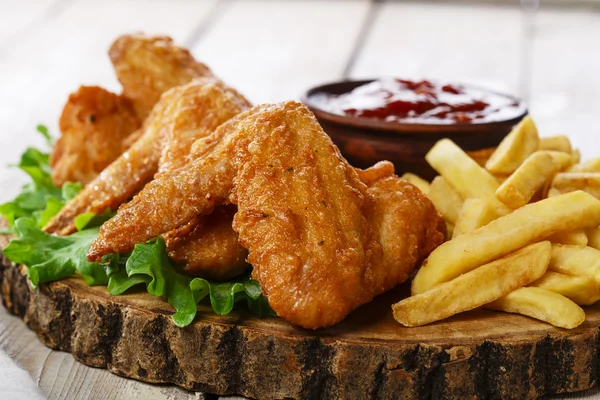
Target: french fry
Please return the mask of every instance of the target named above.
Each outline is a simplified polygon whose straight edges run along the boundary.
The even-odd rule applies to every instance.
[[[449,240],[452,238],[455,226],[451,222],[445,221],[447,232],[446,239]]]
[[[497,211],[492,207],[487,199],[470,198],[465,200],[460,212],[456,223],[454,229],[452,238],[455,238],[465,233],[471,232],[479,228],[500,217]]]
[[[584,230],[580,229],[580,230],[558,232],[548,237],[548,240],[553,243],[571,245],[584,246],[588,246],[588,236]]]
[[[527,116],[517,125],[513,129],[502,141],[486,163],[487,170],[495,174],[510,174],[516,170],[526,158],[534,152],[538,150],[539,144],[539,138],[537,129],[531,117]]]
[[[430,183],[417,175],[410,173],[404,173],[401,178],[411,183],[417,187],[426,195],[428,194],[430,186]]]
[[[424,293],[403,300],[392,306],[394,318],[404,326],[418,326],[441,320],[461,312],[473,309],[488,303],[508,294],[516,289],[536,280],[544,274],[550,259],[551,244],[546,241],[525,247],[513,253],[460,276],[449,282],[443,283]]]
[[[600,227],[596,227],[598,228],[590,228],[586,230],[586,232],[588,239],[588,246],[600,250]]]
[[[566,153],[571,155],[572,151],[572,147],[569,139],[565,136],[559,135],[561,136],[554,136],[550,137],[540,138],[539,145],[539,150],[552,150]]]
[[[584,247],[571,245],[552,244],[552,255],[548,270],[569,275],[589,276],[595,279],[598,284],[600,284],[600,250],[588,246]]]
[[[597,282],[591,277],[587,276],[579,276],[567,275],[551,271],[547,271],[541,278],[531,283],[529,286],[543,288],[560,294],[568,298],[577,304],[582,305],[591,305],[600,299],[600,289]]]
[[[573,149],[571,153],[572,158],[574,161],[574,163],[579,163],[581,159],[581,152],[577,149]]]
[[[425,157],[428,162],[464,199],[469,198],[488,198],[494,208],[498,209],[500,213],[505,213],[509,212],[506,206],[495,197],[495,193],[499,186],[497,181],[490,173],[480,166],[452,141],[448,139],[442,139],[434,145]]]
[[[497,148],[493,147],[491,148],[486,148],[478,150],[471,151],[467,151],[467,155],[475,161],[476,161],[478,165],[484,167],[487,161],[496,149]]]
[[[447,182],[459,192],[463,198],[469,198],[473,197],[482,198],[493,196],[498,187],[498,183],[492,175],[480,166],[472,159],[459,147],[455,143],[448,139],[442,139],[436,143],[426,155],[426,160],[439,174],[445,178]]]
[[[515,209],[523,206],[527,204],[538,190],[542,188],[546,182],[557,172],[559,167],[552,155],[545,152],[535,152],[524,161],[512,175],[505,181],[500,186],[496,192],[496,196],[505,204],[511,208]]]
[[[496,179],[500,185],[508,179],[510,175],[504,174],[493,174],[493,175]]]
[[[544,150],[543,152],[551,155],[558,169],[557,172],[570,171],[573,167],[573,160],[572,156],[566,153],[554,151]],[[538,201],[542,199],[547,197],[551,197],[549,194],[551,187],[552,179],[548,179],[544,184],[544,186],[532,197],[531,201]],[[561,194],[557,191],[553,191],[551,195]]]
[[[579,165],[580,169],[578,170],[581,172],[600,172],[600,157],[599,157],[592,159],[584,163]]]
[[[568,172],[600,172],[600,157],[598,157],[581,164],[576,164],[572,166],[568,169]]]
[[[439,246],[424,262],[412,283],[412,294],[420,294],[439,284],[450,280],[477,267],[525,246],[545,238],[556,232],[596,227],[600,224],[600,201],[584,192],[578,191],[549,198],[525,206],[495,220],[475,231],[464,234]]]
[[[443,218],[447,221],[455,224],[465,199],[451,186],[448,183],[442,176],[438,176],[432,181],[429,192],[429,198]]]
[[[549,188],[548,192],[546,197],[552,197],[557,196],[563,194],[558,190],[553,188]]]
[[[512,313],[516,313],[528,316],[543,321],[547,322],[555,326],[568,329],[573,329],[585,321],[585,313],[582,308],[571,300],[562,295],[546,289],[535,287],[525,287],[516,290],[509,294],[487,305],[486,308]]]
[[[551,187],[562,193],[566,193],[578,190],[582,190],[590,194],[595,197],[600,199],[600,172],[567,172],[556,174],[552,181]]]
[[[546,150],[544,151],[540,151],[548,154],[552,156],[553,160],[557,166],[559,171],[565,171],[572,167],[577,161],[575,159],[572,155],[563,152]]]

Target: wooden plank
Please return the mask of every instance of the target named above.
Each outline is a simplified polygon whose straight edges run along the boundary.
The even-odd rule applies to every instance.
[[[75,3],[55,18],[39,25],[16,46],[9,49],[4,60],[0,62],[2,95],[0,99],[0,125],[3,131],[0,137],[0,203],[12,198],[17,193],[23,178],[19,172],[5,169],[5,163],[16,161],[21,149],[30,144],[41,145],[42,141],[35,131],[36,123],[46,123],[56,134],[58,116],[69,94],[82,84],[97,84],[116,91],[120,90],[107,55],[107,49],[117,35],[127,32],[144,31],[151,34],[169,34],[182,44],[205,19],[215,5],[216,1],[199,1],[193,2],[182,0],[169,1],[168,6],[162,1],[141,2],[134,0],[107,0],[102,2],[84,0]]]
[[[340,78],[369,7],[369,1],[288,1],[284,2],[264,1],[241,1],[230,2],[219,17],[193,50],[197,56],[208,63],[219,76],[242,92],[254,103],[273,102],[297,98],[311,86]]]
[[[598,44],[600,40],[600,13],[572,10],[541,9],[537,15],[534,26],[535,38],[533,44],[533,58],[531,78],[532,95],[530,101],[530,109],[542,135],[567,134],[572,140],[573,144],[581,150],[583,159],[600,156],[600,148],[597,143],[600,138],[600,119],[598,109],[600,102],[600,81],[598,77],[600,70],[600,55]]]
[[[468,82],[487,86],[499,90],[517,93],[519,88],[521,19],[519,8],[513,7],[443,4],[394,3],[380,3],[372,29],[365,42],[364,47],[349,75],[353,78],[366,78],[384,76],[393,76],[413,78],[427,78]]]
[[[29,372],[45,395],[50,399],[114,399],[125,398],[133,400],[157,400],[162,399],[181,400],[204,399],[204,394],[191,392],[175,387],[148,384],[120,377],[110,373],[106,370],[88,367],[75,361],[70,354],[51,350],[44,346],[19,318],[9,315],[4,307],[0,307],[0,348],[5,351],[16,363]]]

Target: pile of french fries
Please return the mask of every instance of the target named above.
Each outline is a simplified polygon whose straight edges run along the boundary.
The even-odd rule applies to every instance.
[[[392,306],[395,319],[404,326],[418,326],[441,320],[456,314],[480,307],[525,315],[567,329],[575,328],[585,320],[585,313],[581,306],[591,305],[600,299],[600,157],[581,164],[579,153],[565,136],[540,138],[533,120],[528,116],[513,129],[486,160],[474,160],[449,139],[440,140],[427,154],[426,160],[440,174],[430,183],[410,173],[403,176],[426,193],[446,222],[448,229],[448,240],[431,253],[415,276],[412,285],[412,296]]]

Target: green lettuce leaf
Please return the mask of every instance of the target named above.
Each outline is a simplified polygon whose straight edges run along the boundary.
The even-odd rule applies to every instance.
[[[251,279],[247,276],[239,277],[228,282],[219,283],[200,278],[192,278],[177,272],[177,268],[168,257],[165,243],[162,238],[156,238],[145,244],[138,244],[127,260],[125,272],[116,273],[109,278],[109,292],[114,295],[119,295],[135,285],[144,284],[148,292],[156,296],[164,296],[169,304],[175,308],[176,312],[172,317],[177,326],[186,326],[192,322],[196,314],[196,304],[208,296],[211,306],[216,313],[223,315],[231,312],[235,303],[241,300],[246,300],[249,309],[260,316],[275,316],[273,310],[269,307],[266,299],[262,294],[258,282]]]
[[[11,201],[0,205],[0,213],[8,222],[11,227],[17,219],[23,217],[32,217],[36,218],[40,226],[45,225],[60,209],[63,205],[81,190],[81,184],[67,183],[61,188],[54,186],[51,176],[51,169],[49,163],[49,154],[34,148],[27,148],[16,166],[31,177],[32,182],[23,186],[20,194]],[[45,126],[39,125],[38,130],[46,139],[49,145],[53,142]]]
[[[87,261],[87,253],[91,244],[98,234],[98,228],[81,231],[69,236],[56,236],[47,234],[40,229],[34,218],[20,218],[15,222],[14,230],[18,237],[11,240],[9,244],[3,251],[4,256],[13,262],[26,265],[28,269],[28,275],[31,282],[35,287],[42,282],[50,282],[66,278],[73,275],[76,271],[80,273],[89,285],[106,285],[108,281],[105,266],[100,264]]]
[[[91,227],[96,227],[101,225],[112,217],[117,214],[113,212],[109,209],[105,209],[107,210],[102,214],[98,214],[91,212],[86,213],[78,215],[75,219],[74,224],[78,231]]]
[[[275,316],[274,311],[270,308],[266,299],[262,294],[259,283],[248,276],[243,276],[231,281],[219,283],[211,282],[202,278],[195,278],[189,283],[197,303],[208,295],[213,309],[217,314],[224,315],[230,313],[233,308],[235,303],[245,299],[249,310],[261,317],[268,316]]]
[[[52,136],[51,136],[47,127],[43,125],[39,124],[38,126],[37,124],[36,130],[44,137],[49,148],[52,148],[54,145],[54,140]]]
[[[53,197],[48,197],[46,203],[46,207],[42,210],[37,210],[33,211],[32,216],[37,220],[37,225],[41,228],[45,226],[50,220],[53,217],[61,210],[64,204],[61,200]]]

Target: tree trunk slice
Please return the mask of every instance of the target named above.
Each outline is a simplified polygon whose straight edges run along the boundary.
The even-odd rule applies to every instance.
[[[183,329],[175,326],[169,316],[175,311],[159,298],[143,293],[111,297],[104,287],[88,287],[82,279],[72,278],[31,289],[25,275],[25,268],[0,257],[0,290],[5,308],[22,318],[46,346],[72,353],[76,360],[91,366],[106,368],[115,374],[147,382],[170,383],[192,390],[220,394],[239,394],[255,398],[433,399],[444,398],[536,398],[543,395],[585,390],[598,382],[600,306],[587,307],[587,321],[577,329],[562,330],[526,317],[484,310],[476,310],[441,322],[418,328],[404,328],[393,319],[390,305],[406,294],[407,286],[389,293],[362,307],[336,326],[318,331],[309,331],[296,328],[278,318],[259,319],[241,310],[225,316],[215,315],[207,305],[200,305],[195,323]],[[5,248],[8,239],[0,235],[0,248]]]

